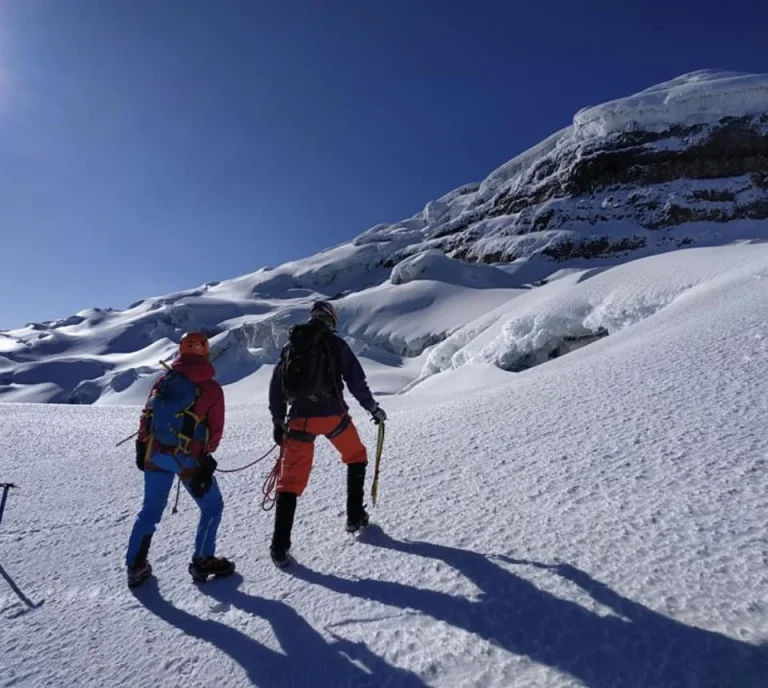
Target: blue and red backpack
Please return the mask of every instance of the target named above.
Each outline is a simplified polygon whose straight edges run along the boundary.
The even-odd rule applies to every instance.
[[[149,431],[154,440],[181,453],[188,454],[191,449],[191,443],[196,440],[205,443],[208,437],[208,430],[206,420],[198,416],[192,410],[200,394],[196,384],[183,374],[175,370],[171,370],[162,377],[148,400],[146,412],[149,416]]]

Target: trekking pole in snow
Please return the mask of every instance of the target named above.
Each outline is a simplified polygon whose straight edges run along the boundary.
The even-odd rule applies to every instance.
[[[11,489],[17,487],[11,483],[0,483],[0,487],[2,487],[3,491],[2,498],[0,498],[0,521],[1,523],[9,491]]]
[[[180,494],[181,481],[181,477],[179,475],[177,482],[177,487],[174,506],[173,505],[172,514],[178,513],[178,506]]]
[[[371,493],[372,503],[374,507],[376,506],[380,468],[380,464],[383,448],[385,432],[385,425],[383,421],[378,422],[378,434],[375,461],[374,478],[371,489]]]
[[[115,446],[118,447],[127,442],[135,437],[140,433],[137,432],[139,431],[135,432],[129,436],[118,442]]]

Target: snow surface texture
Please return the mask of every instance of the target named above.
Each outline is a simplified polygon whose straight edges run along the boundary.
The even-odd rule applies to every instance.
[[[718,160],[709,160],[706,178],[615,184],[574,195],[566,189],[577,185],[579,166],[628,145],[641,162],[653,154],[688,150],[733,118],[756,117],[754,134],[768,127],[759,114],[768,111],[768,76],[706,71],[691,73],[623,99],[581,111],[570,126],[494,171],[480,184],[468,184],[426,205],[423,211],[400,223],[376,225],[353,240],[311,257],[229,280],[138,302],[123,311],[93,308],[56,322],[36,323],[0,334],[0,401],[114,404],[141,404],[161,369],[159,360],[172,358],[183,331],[202,328],[212,332],[218,377],[234,401],[258,398],[289,327],[303,318],[315,298],[334,298],[341,315],[341,330],[361,357],[378,393],[394,394],[420,384],[431,374],[469,362],[491,362],[507,370],[520,370],[562,354],[651,314],[688,287],[680,281],[663,282],[658,293],[651,277],[637,303],[624,303],[620,292],[584,290],[584,270],[602,270],[638,258],[689,246],[716,246],[741,241],[763,241],[768,234],[768,222],[753,218],[768,208],[768,180],[727,168],[715,179]],[[561,299],[570,300],[573,307],[561,320],[552,320],[550,306],[562,314]],[[622,138],[641,132],[654,134],[644,143],[628,144]],[[658,169],[674,167],[666,157]]]
[[[238,561],[239,576],[196,588],[185,573],[197,517],[193,503],[183,494],[180,515],[166,514],[152,548],[156,578],[134,594],[124,586],[123,551],[142,493],[130,446],[114,449],[115,441],[135,429],[139,408],[0,404],[0,479],[17,482],[0,529],[0,686],[436,686],[642,688],[763,688],[768,674],[767,419],[768,413],[768,246],[745,246],[675,252],[658,260],[596,275],[546,301],[548,317],[571,318],[574,307],[615,292],[614,310],[602,310],[598,323],[612,333],[587,347],[510,377],[488,364],[467,365],[432,377],[409,394],[386,400],[390,416],[374,526],[358,542],[344,534],[344,470],[328,444],[320,441],[310,487],[299,503],[294,534],[295,567],[279,572],[267,559],[272,517],[260,511],[260,485],[271,465],[219,478],[226,503],[219,552]],[[270,417],[261,398],[250,405],[232,405],[218,458],[223,469],[244,465],[270,444]],[[374,444],[374,429],[361,412],[355,416],[368,447]]]

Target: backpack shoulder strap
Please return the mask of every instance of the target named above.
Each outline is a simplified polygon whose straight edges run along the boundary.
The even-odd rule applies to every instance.
[[[325,349],[327,354],[331,373],[331,382],[335,396],[340,401],[344,403],[343,395],[340,389],[338,380],[340,373],[340,368],[341,364],[336,350],[333,345],[333,340],[339,336],[334,333],[329,331],[322,334],[321,342]]]

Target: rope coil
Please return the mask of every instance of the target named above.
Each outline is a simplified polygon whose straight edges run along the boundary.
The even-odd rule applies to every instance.
[[[272,494],[275,489],[280,470],[280,464],[282,457],[282,451],[272,470],[265,480],[262,487],[262,510],[267,511],[272,509],[276,501],[276,497]],[[279,445],[275,444],[264,454],[252,462],[244,466],[232,469],[216,469],[216,473],[235,473],[243,471],[254,466],[268,458],[275,450]],[[180,477],[177,482],[177,487],[175,501],[172,511],[173,514],[178,513],[178,506],[180,494],[181,481]]]
[[[272,470],[265,480],[262,486],[262,493],[263,497],[261,506],[263,511],[270,511],[275,505],[277,497],[274,494],[279,476],[283,454],[282,449]]]
[[[273,494],[275,490],[280,471],[280,466],[282,458],[282,451],[281,451],[272,470],[269,473],[262,486],[262,493],[263,497],[261,506],[264,511],[269,511],[275,506],[276,498]],[[268,458],[275,450],[280,445],[274,444],[269,451],[254,461],[244,466],[233,469],[217,469],[217,472],[224,473],[236,473],[252,467]]]

